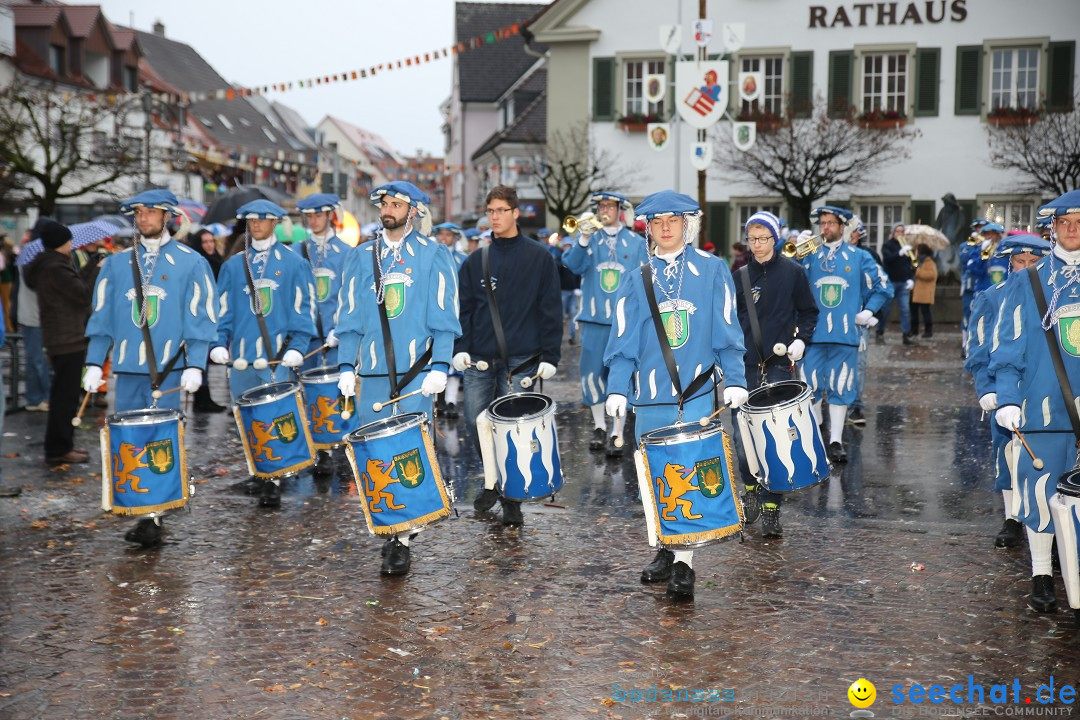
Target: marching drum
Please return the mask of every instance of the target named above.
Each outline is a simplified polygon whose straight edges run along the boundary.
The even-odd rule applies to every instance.
[[[316,450],[329,450],[345,445],[345,437],[359,427],[359,415],[356,411],[357,397],[346,399],[341,396],[338,386],[339,374],[338,367],[322,366],[301,373],[299,377],[302,385],[310,419],[310,431]],[[346,409],[351,413],[348,419],[342,419],[341,412]]]
[[[536,393],[517,393],[495,399],[476,420],[487,487],[496,482],[501,495],[506,499],[518,502],[544,500],[562,489],[563,483],[555,422],[555,403],[547,396]]]
[[[1074,470],[1060,477],[1057,484],[1057,493],[1050,498],[1049,505],[1053,519],[1061,571],[1070,607],[1075,610],[1080,609],[1080,470]]]
[[[450,515],[453,502],[452,490],[444,484],[430,435],[428,419],[426,413],[406,413],[370,423],[349,434],[346,440],[346,454],[352,469],[369,531],[376,536],[391,536],[399,533],[418,530]]]
[[[182,507],[186,504],[192,491],[187,473],[183,415],[176,410],[156,408],[119,412],[109,416],[100,433],[103,470],[102,479],[102,509],[121,515],[142,515]]]
[[[250,474],[255,477],[266,479],[282,478],[294,475],[314,465],[315,448],[306,417],[300,383],[292,381],[267,383],[246,391],[237,398],[234,414],[242,442]]]
[[[807,384],[795,379],[766,385],[750,392],[747,401],[738,411],[737,418],[744,442],[748,465],[752,473],[768,491],[779,493],[789,492],[812,486],[828,477],[830,468],[821,434],[812,412],[812,394]]]
[[[642,477],[648,478],[648,487],[642,489],[643,504],[661,545],[669,549],[688,549],[716,542],[740,532],[743,526],[743,513],[737,494],[731,468],[736,466],[730,441],[720,422],[714,421],[702,428],[698,423],[662,427],[641,436]]]

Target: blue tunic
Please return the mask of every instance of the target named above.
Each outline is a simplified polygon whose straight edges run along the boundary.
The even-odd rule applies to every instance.
[[[587,247],[581,247],[576,236],[570,248],[563,254],[563,264],[575,274],[582,276],[582,307],[577,318],[579,322],[595,323],[610,326],[613,322],[613,310],[625,277],[636,270],[650,258],[644,238],[625,227],[621,227],[613,238],[602,230],[593,233]]]
[[[972,307],[966,350],[967,356],[963,367],[973,376],[977,398],[995,391],[994,376],[989,372],[990,351],[999,308],[1004,295],[1005,282],[1000,282],[984,292],[977,294]],[[1011,435],[997,424],[991,412],[990,418],[992,438],[992,446],[996,471],[995,490],[1004,490],[1011,488],[1011,475],[1005,459],[1006,446]]]
[[[314,337],[308,352],[322,345],[327,335],[335,326],[340,291],[346,259],[352,248],[335,235],[328,239],[321,251],[317,242],[309,237],[293,250],[307,259],[311,266],[314,279],[314,295],[321,324],[322,337]],[[310,369],[322,364],[337,365],[337,350],[334,348],[325,350],[325,360],[317,354],[305,362],[304,369]]]

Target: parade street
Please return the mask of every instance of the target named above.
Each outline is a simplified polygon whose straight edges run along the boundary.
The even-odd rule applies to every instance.
[[[1037,710],[1068,715],[1073,705],[1041,705],[1038,686],[1076,684],[1080,639],[1059,578],[1057,614],[1037,615],[1026,606],[1031,586],[1028,549],[995,550],[992,538],[1003,520],[990,466],[989,433],[959,360],[959,330],[945,325],[931,340],[871,346],[865,429],[846,428],[849,463],[835,467],[828,481],[792,497],[783,507],[784,539],[763,541],[755,524],[738,538],[696,552],[697,592],[693,602],[673,603],[660,585],[641,585],[639,571],[651,558],[630,455],[616,464],[588,451],[588,414],[577,406],[577,349],[566,346],[558,377],[544,388],[559,404],[558,423],[566,486],[553,503],[525,505],[525,527],[512,530],[472,512],[482,470],[459,421],[438,420],[441,467],[456,489],[458,514],[414,539],[412,570],[401,578],[379,576],[381,541],[368,534],[352,482],[315,483],[309,473],[284,482],[281,510],[259,510],[230,413],[190,417],[187,432],[190,465],[197,492],[185,511],[169,518],[163,547],[134,550],[121,538],[130,521],[102,513],[98,431],[106,412],[98,409],[76,438],[92,463],[48,470],[43,461],[41,413],[9,415],[3,440],[6,484],[22,487],[22,497],[0,500],[0,713],[7,720],[38,718],[452,718],[622,718],[849,715],[848,685],[863,677],[877,686],[876,717],[918,712],[989,715]],[[896,705],[893,686],[963,685],[963,705]],[[1005,702],[969,701],[969,684],[1015,684],[1019,694]],[[210,373],[214,396],[225,397],[224,377],[218,368]]]

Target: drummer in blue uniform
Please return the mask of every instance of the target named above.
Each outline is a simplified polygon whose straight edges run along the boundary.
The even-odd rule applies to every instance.
[[[746,350],[744,363],[747,387],[752,390],[764,384],[792,380],[795,364],[801,361],[816,328],[819,310],[805,272],[797,262],[784,257],[775,249],[780,230],[778,217],[768,212],[757,212],[747,220],[744,231],[751,255],[749,262],[734,274],[739,321]],[[746,457],[747,447],[741,437],[737,447],[739,467],[746,491],[743,501],[747,525],[752,523],[762,513],[762,537],[781,538],[780,510],[784,495],[771,492],[760,486],[751,473]],[[757,315],[759,338],[755,339],[750,311]],[[750,289],[749,302],[743,283],[744,272]],[[785,353],[777,355],[773,349],[782,344]]]
[[[983,241],[980,230],[990,222],[986,217],[978,217],[970,225],[972,232],[968,240],[958,248],[958,258],[961,275],[962,301],[962,347],[967,348],[967,335],[971,312],[971,308],[976,294],[976,279]]]
[[[134,216],[135,231],[133,248],[108,257],[100,270],[92,300],[92,314],[85,331],[90,341],[82,385],[87,392],[96,392],[101,385],[102,367],[110,353],[115,380],[115,411],[147,409],[155,403],[154,390],[179,387],[192,394],[201,387],[209,346],[216,338],[216,288],[208,262],[185,244],[173,240],[166,227],[171,216],[183,217],[174,193],[163,189],[142,192],[121,204],[121,213]],[[144,518],[124,538],[147,547],[161,543],[161,515]],[[180,410],[180,393],[164,393],[156,402],[157,407]],[[135,275],[139,276],[139,288],[135,288]]]
[[[310,264],[296,253],[279,245],[275,231],[276,224],[288,213],[270,200],[260,199],[245,204],[237,210],[237,218],[247,222],[243,252],[236,254],[223,264],[218,278],[219,306],[218,338],[210,353],[210,360],[219,364],[234,363],[228,376],[233,402],[246,391],[274,381],[277,364],[295,372],[303,365],[305,352],[316,338],[314,287],[315,283]],[[280,507],[280,479],[263,482],[260,506]],[[235,363],[242,359],[246,367],[238,370]]]
[[[616,445],[614,435],[608,432],[604,409],[607,373],[604,363],[604,351],[614,318],[613,311],[624,279],[648,260],[648,250],[644,239],[623,224],[622,213],[633,218],[633,206],[625,196],[604,190],[591,195],[590,208],[603,227],[597,231],[590,227],[582,227],[573,243],[563,255],[562,262],[571,271],[582,277],[581,308],[577,318],[581,332],[581,350],[579,368],[582,403],[591,409],[594,428],[589,447],[593,452],[605,450],[608,457],[622,457],[622,447]]]
[[[433,226],[434,237],[439,244],[447,249],[451,256],[455,272],[454,279],[456,285],[457,279],[457,274],[468,255],[464,250],[467,244],[466,235],[464,229],[453,223],[446,222]],[[456,419],[461,416],[458,408],[462,379],[462,374],[451,366],[448,376],[446,389],[443,395],[443,415],[448,419]]]
[[[316,321],[316,333],[307,354],[323,348],[323,353],[316,353],[305,362],[301,369],[309,370],[322,366],[337,366],[337,339],[334,328],[345,262],[351,247],[338,237],[335,230],[335,213],[341,212],[341,200],[336,194],[316,193],[297,201],[297,208],[305,219],[309,236],[293,251],[298,251],[310,263],[315,282],[314,293],[317,308]],[[332,475],[334,471],[330,451],[319,450],[314,471],[316,475]]]
[[[340,391],[346,398],[356,393],[354,377],[359,374],[362,403],[357,403],[361,426],[396,414],[421,412],[433,417],[433,396],[445,390],[454,341],[461,333],[458,317],[456,271],[451,255],[430,238],[429,197],[418,188],[406,181],[395,181],[376,188],[369,198],[379,208],[383,230],[373,241],[362,244],[348,257],[336,331],[339,337]],[[382,574],[402,575],[410,570],[410,536],[404,533],[389,539],[383,548]],[[421,392],[391,405],[388,401],[417,390]],[[393,373],[389,372],[388,354],[394,359]],[[373,406],[376,402],[387,405],[377,412]],[[391,337],[385,337],[383,315]]]
[[[647,432],[685,420],[691,423],[714,412],[714,394],[722,378],[724,403],[736,409],[746,401],[743,334],[738,322],[734,285],[728,266],[722,259],[691,246],[698,236],[701,213],[698,203],[686,195],[667,190],[647,196],[637,208],[637,217],[647,221],[647,236],[654,244],[654,253],[649,258],[659,311],[673,318],[666,337],[677,365],[680,385],[688,396],[679,400],[665,361],[640,269],[629,272],[614,311],[614,322],[603,357],[609,373],[606,409],[610,416],[624,419],[629,403],[633,408],[638,439]],[[667,592],[677,598],[694,597],[693,551],[672,551],[662,548],[641,574],[642,582],[668,582]],[[649,484],[648,478],[639,478],[643,487]],[[650,541],[654,530],[649,525]]]
[[[861,326],[872,327],[878,322],[874,315],[892,295],[892,288],[869,252],[844,242],[844,226],[853,217],[849,210],[832,206],[822,206],[812,210],[810,220],[818,224],[823,244],[802,260],[820,310],[817,326],[801,369],[802,377],[814,393],[814,412],[820,424],[822,420],[821,402],[828,398],[830,419],[828,455],[833,462],[844,463],[848,458],[841,439],[848,408],[855,399]]]
[[[983,413],[993,413],[997,408],[994,378],[988,370],[994,329],[1005,290],[1005,282],[1002,278],[997,284],[976,296],[971,313],[971,330],[966,348],[967,358],[964,367],[973,377],[978,401]],[[1023,527],[1013,511],[1013,497],[1011,472],[1006,459],[1007,445],[1011,438],[1010,434],[996,422],[992,422],[992,448],[995,466],[995,490],[1001,491],[1004,503],[1005,521],[995,540],[995,547],[1009,548],[1018,546],[1022,542]],[[1051,249],[1050,242],[1032,234],[1020,234],[1006,237],[998,247],[996,255],[998,261],[1003,261],[1012,272],[1019,272],[1032,266]]]
[[[1063,395],[1067,391],[1071,399],[1080,387],[1080,340],[1076,331],[1080,318],[1080,191],[1074,189],[1039,209],[1040,217],[1053,217],[1053,250],[1034,266],[1037,284],[1045,301],[1046,313],[1040,310],[1029,270],[1012,274],[1006,283],[994,333],[988,371],[994,379],[997,407],[994,420],[1009,432],[1019,428],[1039,463],[1024,451],[1019,452],[1015,470],[1020,497],[1018,519],[1026,526],[1033,583],[1029,604],[1038,613],[1053,613],[1057,608],[1051,558],[1055,524],[1047,503],[1057,491],[1058,477],[1076,466],[1079,444]],[[1045,329],[1053,334],[1066,376],[1059,380]]]

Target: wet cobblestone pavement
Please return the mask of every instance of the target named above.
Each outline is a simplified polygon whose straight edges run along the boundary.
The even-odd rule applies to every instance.
[[[480,484],[480,466],[460,426],[440,421],[442,467],[457,489],[459,515],[422,533],[414,542],[412,572],[400,578],[379,577],[381,541],[368,535],[352,485],[339,478],[324,484],[306,475],[286,482],[280,511],[259,510],[249,488],[231,416],[192,417],[187,436],[198,491],[187,510],[166,519],[166,545],[156,550],[130,549],[121,537],[132,522],[102,514],[96,433],[82,430],[79,444],[92,452],[92,464],[49,471],[42,462],[43,415],[19,413],[7,417],[5,482],[23,487],[22,497],[0,500],[0,718],[543,718],[849,715],[848,686],[862,676],[877,685],[876,716],[893,716],[892,686],[931,685],[1019,683],[1018,712],[1052,676],[1057,687],[1080,680],[1080,639],[1058,580],[1059,613],[1041,617],[1025,607],[1030,585],[1027,549],[994,550],[993,537],[1001,523],[1000,497],[992,493],[988,431],[960,365],[958,331],[946,332],[917,346],[873,345],[866,428],[844,431],[851,462],[783,505],[784,539],[764,541],[756,524],[738,539],[696,552],[697,594],[691,603],[672,603],[660,586],[642,585],[637,575],[650,558],[630,457],[616,463],[587,452],[588,414],[577,406],[574,362],[567,361],[546,391],[556,399],[566,486],[554,505],[527,505],[521,530],[475,517],[470,504]],[[666,702],[629,699],[652,689],[714,698]],[[979,714],[1001,714],[988,697]],[[215,396],[223,396],[223,377],[213,374]]]

